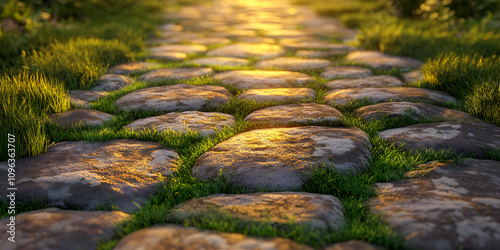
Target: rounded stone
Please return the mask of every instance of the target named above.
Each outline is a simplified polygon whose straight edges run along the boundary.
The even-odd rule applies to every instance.
[[[75,126],[101,126],[106,122],[112,120],[115,116],[95,110],[83,109],[76,109],[78,110],[73,110],[65,112],[52,114],[48,115],[48,119],[52,122],[63,128],[67,128]]]
[[[331,78],[357,78],[364,77],[373,76],[373,74],[371,70],[366,68],[355,66],[333,66],[325,69],[325,70],[320,76],[324,78],[330,79]]]
[[[271,38],[263,37],[257,37],[251,36],[249,37],[241,37],[235,38],[236,41],[244,43],[251,43],[260,44],[264,43],[271,44],[275,44],[276,42],[276,40]]]
[[[201,44],[207,46],[207,45],[218,44],[230,44],[231,42],[231,40],[226,38],[218,37],[204,37],[202,38],[192,39],[189,41],[195,44]]]
[[[250,62],[246,59],[239,58],[223,57],[208,57],[204,58],[200,58],[192,60],[186,62],[187,64],[192,63],[193,63],[205,66],[230,66],[234,67],[248,65],[249,63]]]
[[[416,170],[407,174],[411,177],[418,177],[399,182],[377,183],[378,195],[369,202],[371,210],[382,217],[394,230],[402,234],[407,241],[407,246],[420,249],[496,249],[500,241],[498,230],[500,226],[500,167],[499,161],[468,159],[462,164],[458,165],[447,163],[432,162],[418,166]]]
[[[403,87],[394,87],[392,88],[365,88],[343,89],[328,91],[324,99],[326,103],[330,105],[334,103],[334,102],[339,105],[345,105],[352,101],[364,99],[375,102],[390,101],[401,101],[405,100],[410,101],[431,101],[439,103],[455,103],[457,99],[444,92],[419,88]]]
[[[162,81],[175,80],[185,80],[193,78],[205,76],[210,74],[214,71],[210,68],[166,68],[162,69],[159,69],[149,72],[138,77],[138,80],[146,82]]]
[[[282,46],[288,49],[296,50],[301,49],[316,49],[329,50],[350,51],[354,50],[356,49],[352,47],[347,45],[341,44],[335,44],[326,42],[318,41],[305,41],[301,42],[295,42],[281,43]]]
[[[68,95],[70,99],[70,104],[77,107],[90,108],[91,106],[91,102],[97,101],[100,98],[108,95],[110,94],[106,91],[101,91],[93,90],[95,91],[79,90],[70,90],[68,94]]]
[[[224,57],[233,57],[242,58],[255,57],[259,59],[264,59],[282,56],[287,52],[279,45],[262,44],[238,43],[234,44],[228,45],[224,47],[214,49],[207,52],[207,56]]]
[[[432,119],[461,120],[475,120],[476,118],[471,115],[461,111],[444,108],[437,106],[424,103],[396,102],[390,102],[386,103],[382,103],[366,106],[357,109],[352,113],[356,116],[366,121],[373,120],[379,120],[385,117],[401,117],[405,115],[410,115],[413,119],[417,120],[421,118]]]
[[[250,100],[252,99],[257,102],[268,102],[273,101],[277,102],[298,101],[312,101],[315,97],[316,94],[315,91],[309,88],[274,88],[272,89],[251,89],[241,94],[237,98],[237,100]]]
[[[294,190],[299,189],[303,182],[308,179],[308,174],[314,166],[323,167],[331,167],[347,172],[361,170],[366,167],[371,156],[370,151],[371,145],[365,132],[357,128],[338,128],[310,126],[306,127],[259,129],[239,134],[217,145],[200,156],[192,169],[192,175],[202,180],[215,178],[221,173],[228,178],[230,184],[244,187],[250,190],[255,190],[259,187],[282,190]]]
[[[25,249],[96,249],[98,240],[110,240],[114,237],[115,226],[132,217],[125,213],[117,211],[79,211],[61,210],[57,208],[49,208],[47,209],[39,210],[17,214],[15,216],[15,229],[16,235],[15,242],[11,242],[5,237],[0,238],[0,244],[4,250]],[[10,223],[10,218],[6,218],[0,221],[1,225],[6,225]],[[39,230],[43,226],[43,233]]]
[[[125,139],[119,139],[106,142],[88,142],[84,141],[64,142],[51,145],[46,153],[31,157],[16,160],[16,201],[30,201],[35,196],[49,206],[76,208],[87,210],[94,210],[100,206],[113,204],[123,211],[127,212],[138,209],[137,204],[141,205],[146,202],[161,182],[157,175],[170,176],[177,168],[179,157],[175,151],[156,142],[148,142]],[[8,173],[7,168],[1,167],[0,172],[0,177],[7,179]],[[8,182],[0,182],[1,190],[7,190]],[[0,192],[4,195],[5,191]]]
[[[213,106],[222,105],[230,101],[231,95],[225,88],[218,86],[205,85],[199,86],[184,84],[177,84],[171,85],[141,89],[130,93],[117,100],[114,105],[120,110],[135,110],[146,111],[157,110],[169,112],[178,111],[185,111],[202,110],[209,106]]]
[[[187,58],[187,54],[182,52],[161,51],[160,51],[156,51],[158,52],[153,52],[148,55],[147,57],[153,59],[157,59],[173,61],[181,61]]]
[[[347,51],[345,50],[331,50],[325,51],[303,50],[299,50],[295,52],[295,56],[301,57],[312,58],[321,58],[332,57],[343,56],[347,54]]]
[[[121,239],[113,249],[118,250],[156,249],[202,249],[209,250],[232,249],[265,249],[288,250],[313,250],[313,248],[297,243],[289,239],[281,238],[264,238],[250,237],[242,234],[232,233],[224,233],[213,231],[203,231],[199,229],[191,227],[188,228],[177,225],[169,224],[163,224],[139,230],[132,233]]]
[[[334,122],[338,121],[344,117],[341,112],[331,106],[314,103],[301,103],[297,104],[293,104],[270,107],[254,111],[245,118],[245,121],[250,122],[268,122],[281,125],[295,124],[306,125],[309,123]]]
[[[238,24],[231,26],[235,29],[246,30],[273,30],[279,29],[283,28],[281,24],[273,23],[251,22],[248,22],[250,23],[244,23]]]
[[[225,127],[230,127],[234,126],[236,122],[234,117],[225,113],[210,112],[186,111],[181,113],[169,113],[164,115],[139,119],[125,126],[125,128],[131,129],[135,131],[154,130],[161,132],[170,130],[179,133],[188,133],[188,131],[193,131],[198,133],[202,136],[211,136],[216,134],[217,132]]]
[[[151,53],[160,52],[172,52],[193,53],[201,53],[206,51],[207,47],[203,45],[197,44],[168,44],[164,45],[147,48],[146,50]]]
[[[348,54],[347,60],[351,62],[366,64],[374,68],[381,69],[401,68],[404,71],[408,71],[411,69],[419,68],[423,63],[415,59],[404,57],[394,56],[385,54],[381,52],[375,51],[356,51]]]
[[[401,87],[405,84],[400,80],[393,76],[381,75],[376,76],[371,76],[359,78],[349,79],[341,79],[330,81],[325,83],[324,86],[329,89],[347,89],[364,88],[387,87]]]
[[[153,69],[153,68],[157,68],[161,66],[162,65],[158,63],[142,62],[135,62],[131,63],[127,63],[118,65],[108,70],[108,73],[124,75],[141,72]]]
[[[212,78],[219,80],[224,84],[231,85],[241,89],[264,88],[291,87],[296,86],[303,86],[314,81],[314,78],[308,75],[302,73],[286,71],[275,71],[253,70],[236,70],[232,71],[228,71],[216,74]]]
[[[272,68],[280,68],[286,70],[307,70],[322,69],[328,66],[331,62],[325,59],[308,59],[288,57],[279,57],[281,58],[276,58],[260,61],[255,63],[255,67],[259,69]]]
[[[180,204],[172,209],[168,215],[167,221],[177,222],[181,223],[185,220],[199,220],[205,218],[209,214],[217,213],[229,215],[233,219],[243,223],[270,223],[275,226],[281,227],[289,225],[297,225],[304,226],[311,230],[326,231],[324,230],[338,231],[344,226],[345,222],[342,203],[335,196],[308,193],[304,192],[279,192],[277,193],[226,194],[215,194],[207,197],[190,200]],[[293,223],[289,222],[293,217]]]
[[[214,37],[232,38],[234,39],[240,37],[252,37],[257,36],[257,32],[252,30],[239,30],[233,29],[233,30],[217,32],[211,33],[210,35]]]
[[[271,30],[265,31],[266,36],[273,38],[277,38],[281,39],[286,38],[293,38],[305,36],[307,35],[304,31],[293,29],[279,29],[277,30]]]
[[[436,151],[453,149],[456,153],[466,156],[474,155],[481,156],[485,154],[487,150],[495,149],[500,150],[500,128],[494,125],[483,122],[449,121],[450,122],[430,123],[418,124],[394,129],[390,129],[379,132],[379,136],[383,139],[393,141],[398,145],[401,145],[406,148],[413,151],[421,149],[432,149]]]
[[[98,84],[92,88],[92,90],[96,90],[111,91],[118,90],[122,88],[132,84],[135,83],[135,80],[129,77],[121,75],[113,74],[106,74],[102,76],[98,79]]]

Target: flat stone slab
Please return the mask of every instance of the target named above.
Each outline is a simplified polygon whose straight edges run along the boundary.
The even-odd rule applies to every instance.
[[[119,241],[117,245],[112,249],[119,250],[156,249],[202,249],[209,250],[232,249],[265,249],[288,250],[313,250],[313,248],[297,243],[289,239],[281,238],[264,238],[250,237],[242,234],[232,233],[225,233],[213,231],[204,231],[191,227],[188,228],[177,225],[169,224],[163,224],[139,230],[127,235]]]
[[[295,56],[301,57],[314,58],[322,58],[339,56],[343,56],[347,54],[349,52],[346,50],[330,50],[326,51],[320,50],[322,51],[308,50],[298,50],[295,52]]]
[[[418,70],[416,71],[407,72],[403,74],[403,78],[404,82],[409,83],[415,82],[419,81],[424,80],[425,77],[421,71]]]
[[[201,53],[207,51],[207,47],[205,45],[197,44],[165,44],[167,45],[163,45],[154,47],[146,48],[147,51],[152,53],[155,52],[172,52],[193,53]]]
[[[342,44],[335,44],[326,42],[318,41],[304,41],[302,42],[295,42],[281,43],[282,46],[288,49],[296,50],[303,49],[316,49],[329,50],[350,51],[355,50],[357,49],[350,46]]]
[[[138,209],[134,202],[143,205],[161,182],[157,175],[169,176],[176,170],[179,157],[176,152],[157,143],[125,139],[119,139],[106,142],[90,142],[82,141],[57,143],[49,147],[48,152],[32,157],[16,160],[16,188],[16,201],[27,201],[34,197],[41,199],[49,206],[80,208],[84,210],[93,210],[102,205],[116,204],[123,211],[127,212]],[[7,165],[5,161],[0,166],[0,177],[7,179]],[[0,182],[1,192],[5,199],[8,182]]]
[[[106,74],[102,76],[98,79],[98,84],[91,89],[93,90],[112,91],[117,90],[132,84],[135,83],[135,80],[129,77],[121,75],[113,74]]]
[[[393,100],[394,101],[433,101],[439,103],[447,103],[456,102],[456,99],[450,95],[444,92],[425,89],[421,88],[401,87],[394,87],[390,88],[364,88],[342,89],[329,91],[324,98],[327,104],[331,104],[335,102],[340,105],[348,104],[351,101],[363,99],[367,98],[368,100],[376,102],[389,101]]]
[[[379,195],[371,201],[371,209],[382,216],[393,228],[404,235],[410,245],[423,249],[496,249],[500,244],[500,235],[498,229],[500,225],[500,168],[500,162],[487,160],[467,159],[464,165],[458,165],[434,162],[419,166],[419,170],[409,173],[410,176],[420,176],[424,173],[428,173],[424,177],[414,178],[405,181],[393,183],[376,183]]]
[[[211,36],[216,37],[230,38],[247,37],[252,37],[257,36],[257,35],[256,31],[252,30],[239,30],[235,29],[234,30],[215,32],[210,34]]]
[[[474,154],[479,156],[483,155],[485,150],[493,149],[495,148],[500,150],[500,128],[496,126],[483,122],[449,121],[450,122],[430,123],[418,124],[405,127],[381,131],[379,134],[382,139],[394,141],[398,145],[402,145],[406,148],[411,150],[424,149],[443,150],[452,149],[459,153],[468,156]]]
[[[371,145],[365,132],[357,128],[340,128],[308,126],[306,127],[259,129],[239,134],[219,144],[200,156],[192,169],[192,175],[202,180],[218,177],[219,171],[225,176],[229,177],[229,183],[254,190],[260,187],[282,190],[297,190],[308,177],[312,167],[325,163],[327,168],[333,166],[342,171],[353,171],[365,169],[371,156],[370,151]]]
[[[210,112],[186,111],[181,113],[169,113],[164,115],[146,118],[137,120],[125,126],[125,128],[131,129],[135,131],[147,130],[166,131],[171,130],[180,133],[188,133],[189,130],[197,132],[203,136],[208,136],[215,135],[218,131],[227,126],[231,127],[235,125],[235,117],[224,113]]]
[[[68,128],[74,126],[101,126],[106,122],[111,120],[116,117],[110,114],[104,113],[96,110],[84,109],[76,109],[78,110],[73,110],[65,112],[52,114],[49,115],[48,118],[50,121],[64,128]]]
[[[162,51],[161,51],[157,51],[155,52],[151,52],[147,57],[147,58],[156,59],[166,60],[173,61],[181,61],[187,58],[187,54],[183,52]]]
[[[183,26],[182,25],[178,25],[173,23],[165,23],[158,26],[158,30],[165,31],[181,31],[183,30]]]
[[[127,63],[118,65],[108,70],[108,73],[115,74],[126,75],[145,71],[160,67],[162,65],[158,63],[142,62],[133,62],[131,63]]]
[[[355,115],[366,121],[373,120],[379,120],[387,116],[392,118],[395,117],[401,117],[405,115],[410,115],[413,119],[417,120],[422,118],[433,119],[460,120],[475,120],[476,118],[471,115],[461,111],[449,109],[425,103],[396,102],[389,102],[387,103],[382,103],[366,106],[357,109],[352,113]]]
[[[206,197],[187,201],[175,207],[171,210],[167,220],[182,223],[183,220],[198,220],[203,218],[212,213],[219,213],[228,215],[239,221],[254,223],[270,223],[276,226],[283,226],[291,224],[307,226],[310,230],[317,230],[322,231],[327,230],[338,231],[344,226],[345,222],[342,203],[335,196],[308,193],[304,192],[279,192],[277,193],[226,194],[216,194]],[[293,223],[289,222],[293,218]]]
[[[303,86],[310,82],[314,82],[314,78],[308,75],[299,72],[283,71],[247,70],[236,70],[232,71],[228,71],[220,73],[214,75],[213,78],[219,80],[224,84],[231,85],[242,89],[263,88],[292,87],[293,86]]]
[[[70,99],[70,104],[76,106],[80,107],[89,108],[91,107],[91,102],[97,101],[100,98],[108,95],[110,94],[106,91],[97,91],[77,90],[70,90],[68,94]]]
[[[383,247],[364,242],[356,240],[352,240],[344,242],[338,243],[337,243],[330,245],[329,245],[322,249],[323,250],[374,250],[384,250],[385,248]]]
[[[57,208],[46,209],[27,212],[15,215],[15,229],[16,235],[15,242],[8,241],[7,237],[0,238],[0,244],[4,250],[29,249],[96,249],[98,240],[111,240],[114,235],[115,226],[132,217],[125,213],[117,211],[79,211],[61,210]],[[6,218],[0,221],[2,225],[6,225],[10,223],[10,219]]]
[[[146,111],[157,110],[169,112],[178,111],[185,111],[202,110],[209,106],[213,106],[222,105],[230,101],[231,94],[224,87],[207,85],[199,86],[184,84],[176,84],[174,85],[170,85],[141,89],[130,93],[117,100],[114,105],[121,110],[135,110]]]
[[[258,102],[265,102],[274,101],[278,102],[293,101],[302,101],[313,100],[316,94],[315,91],[309,88],[273,88],[271,89],[251,89],[241,94],[237,98],[237,100],[248,100],[252,99]]]
[[[275,106],[257,110],[249,114],[244,120],[248,122],[270,122],[275,124],[286,125],[291,123],[296,124],[305,125],[309,122],[319,123],[322,122],[332,122],[339,121],[343,116],[341,112],[331,106],[314,103],[302,103],[296,104]]]
[[[348,54],[347,60],[351,62],[361,63],[369,65],[374,68],[382,69],[399,68],[405,71],[412,69],[419,68],[423,63],[415,59],[404,57],[394,56],[385,54],[381,52],[375,51],[355,51]]]
[[[214,71],[210,68],[165,68],[163,69],[159,69],[149,72],[138,77],[138,80],[146,82],[162,81],[173,80],[185,80],[193,78],[205,76],[210,74]]]
[[[376,76],[371,76],[359,78],[349,79],[341,79],[330,81],[325,83],[324,86],[329,89],[346,89],[365,88],[388,87],[401,87],[405,85],[402,81],[397,78],[393,76],[381,75]]]
[[[282,24],[274,23],[251,22],[250,22],[248,23],[242,23],[234,25],[231,26],[235,29],[246,30],[274,30],[281,29],[283,25]]]
[[[308,34],[303,31],[294,29],[279,29],[277,30],[271,30],[265,31],[265,35],[269,37],[276,38],[292,38],[306,36]]]
[[[276,58],[260,61],[255,63],[255,67],[259,69],[272,68],[280,68],[286,70],[307,70],[322,69],[327,67],[331,62],[325,59],[306,59],[302,58],[284,57]]]
[[[204,58],[200,58],[188,61],[185,63],[194,63],[199,64],[205,66],[230,66],[234,67],[248,65],[249,63],[248,59],[237,58],[227,57],[208,57]]]
[[[371,70],[366,68],[355,66],[333,66],[325,69],[325,70],[320,76],[324,78],[330,79],[331,78],[357,78],[364,77],[373,76],[373,74]]]
[[[207,56],[222,57],[231,57],[242,58],[255,57],[259,59],[265,59],[282,56],[287,52],[279,45],[265,44],[237,43],[214,49],[207,52]]]
[[[253,43],[260,44],[264,43],[271,44],[275,44],[276,42],[276,40],[272,38],[262,37],[248,36],[250,37],[241,37],[235,38],[235,40],[244,43]]]
[[[209,45],[216,44],[230,44],[231,42],[231,40],[226,38],[218,37],[204,37],[202,38],[192,39],[189,41],[195,44]]]

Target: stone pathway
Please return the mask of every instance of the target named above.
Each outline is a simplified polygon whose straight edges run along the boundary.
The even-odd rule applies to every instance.
[[[341,41],[353,39],[356,31],[342,27],[336,19],[318,16],[303,6],[291,6],[284,0],[267,1],[218,1],[215,5],[187,6],[163,14],[172,22],[159,25],[157,35],[146,40],[146,61],[115,65],[89,90],[69,90],[70,103],[80,108],[52,115],[47,118],[62,127],[89,125],[98,130],[104,122],[121,122],[123,117],[140,117],[115,126],[120,132],[173,131],[183,136],[191,131],[199,134],[204,142],[212,140],[225,128],[252,126],[256,129],[237,134],[203,150],[190,170],[193,180],[204,181],[224,175],[230,184],[245,188],[249,191],[269,190],[261,193],[219,194],[188,200],[165,212],[165,224],[145,228],[122,237],[114,249],[313,249],[309,246],[279,237],[265,238],[182,226],[182,220],[200,221],[219,212],[230,215],[239,223],[269,223],[280,228],[294,227],[292,222],[318,230],[318,236],[345,229],[349,212],[340,199],[331,195],[297,192],[308,179],[313,167],[337,169],[347,175],[356,175],[370,167],[372,145],[368,134],[357,127],[343,127],[345,119],[359,119],[359,127],[384,118],[409,117],[417,121],[421,118],[446,120],[446,122],[423,123],[381,131],[375,135],[408,151],[420,149],[453,150],[463,156],[484,157],[486,150],[500,150],[500,128],[460,111],[437,106],[458,101],[444,92],[407,86],[423,80],[420,61],[352,47],[342,43],[331,43],[332,39]],[[16,160],[16,201],[27,201],[33,196],[40,198],[51,208],[17,215],[19,240],[15,245],[1,238],[2,249],[95,249],[98,239],[111,240],[115,224],[133,217],[127,213],[139,210],[164,179],[158,177],[173,177],[186,156],[157,142],[122,139],[106,141],[67,141],[49,145],[47,153]],[[461,165],[431,162],[408,174],[408,179],[397,182],[375,184],[379,193],[368,204],[371,211],[378,214],[396,231],[406,237],[408,245],[427,249],[496,249],[500,247],[500,186],[499,161],[468,159]],[[248,114],[228,111],[209,112],[222,105],[248,105],[254,101],[261,106],[270,101],[294,103],[261,108]],[[329,244],[322,249],[334,250],[365,249],[380,250],[384,247],[354,240]],[[91,109],[91,103],[104,99],[112,105],[110,114]],[[402,78],[373,74],[396,67],[405,72]],[[377,103],[346,112],[343,108],[355,101],[368,101]],[[8,179],[7,161],[0,164],[0,179]],[[77,210],[95,210],[104,206],[116,208],[124,212],[82,211]],[[126,93],[115,92],[132,85],[137,90]],[[7,182],[0,182],[1,195],[6,196]],[[196,78],[208,79],[209,85],[200,84]],[[171,145],[166,134],[162,142]],[[0,223],[8,224],[7,218]]]

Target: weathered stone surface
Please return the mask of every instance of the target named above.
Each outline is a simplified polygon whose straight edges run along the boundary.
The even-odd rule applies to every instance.
[[[361,63],[369,65],[374,68],[388,69],[396,67],[401,69],[405,71],[416,68],[420,67],[423,63],[415,59],[404,57],[394,56],[385,54],[381,52],[375,51],[356,51],[351,53],[347,56],[347,60],[352,62]]]
[[[299,49],[319,49],[330,50],[351,51],[356,49],[352,47],[347,45],[341,44],[335,44],[326,42],[318,41],[306,41],[302,42],[295,42],[281,43],[282,46],[288,49],[298,50]]]
[[[275,44],[276,42],[276,40],[271,38],[263,37],[255,37],[251,36],[249,37],[239,37],[235,39],[238,41],[244,43],[253,43],[260,44],[264,43],[271,44]]]
[[[130,215],[117,211],[76,211],[62,210],[55,208],[46,209],[22,213],[15,215],[16,221],[16,235],[15,242],[8,241],[6,237],[0,238],[0,244],[4,250],[44,249],[97,249],[97,240],[111,240],[113,236],[116,224],[123,222],[131,217]],[[0,221],[2,225],[6,225],[11,222],[8,217]]]
[[[234,117],[223,113],[211,112],[186,111],[181,113],[169,113],[164,115],[146,118],[137,120],[125,126],[125,127],[136,131],[145,130],[152,130],[156,129],[158,132],[172,130],[179,133],[187,133],[189,130],[197,132],[202,136],[208,136],[215,135],[217,131],[227,126],[234,126],[235,122],[236,122]]]
[[[384,250],[385,248],[383,247],[364,242],[356,240],[351,240],[345,242],[337,243],[330,245],[329,245],[322,249],[323,250]]]
[[[500,128],[490,124],[482,122],[472,122],[450,121],[451,122],[430,123],[418,124],[400,128],[384,130],[379,133],[380,137],[387,140],[394,140],[397,145],[402,145],[410,150],[423,149],[445,150],[452,149],[467,156],[472,154],[483,155],[485,150],[496,148],[500,150]]]
[[[48,119],[59,126],[66,128],[74,126],[101,126],[104,122],[112,120],[115,116],[95,110],[83,109],[76,109],[78,110],[73,110],[65,112],[52,114],[48,115]]]
[[[205,85],[203,86],[197,86],[185,84],[176,84],[174,85],[170,85],[141,89],[130,93],[117,100],[114,105],[121,110],[159,110],[168,112],[177,111],[182,111],[203,110],[207,105],[210,106],[221,105],[229,102],[231,95],[225,88],[218,86]]]
[[[308,59],[288,57],[279,57],[281,58],[276,58],[260,61],[255,63],[255,67],[259,69],[272,68],[279,68],[287,70],[305,70],[322,69],[328,66],[331,62],[325,59]]]
[[[214,37],[232,38],[243,37],[248,37],[257,36],[257,35],[256,31],[250,30],[235,30],[237,29],[233,30],[225,31],[211,33],[210,35]]]
[[[276,57],[284,55],[286,51],[279,45],[265,44],[236,43],[238,44],[233,44],[223,47],[214,49],[207,52],[207,56],[232,57],[242,58],[255,57],[259,59],[264,59]]]
[[[281,29],[283,25],[282,24],[274,23],[251,22],[250,22],[248,23],[244,23],[238,24],[231,26],[235,29],[246,30],[274,30]]]
[[[294,29],[279,29],[277,30],[271,30],[265,31],[266,36],[274,38],[292,38],[304,36],[308,35],[303,31]]]
[[[70,100],[70,104],[79,107],[90,108],[91,106],[90,102],[96,101],[100,98],[109,95],[109,93],[105,91],[96,91],[76,90],[72,90],[68,93]]]
[[[343,171],[360,170],[365,168],[371,156],[369,150],[371,146],[369,139],[365,132],[357,128],[341,128],[306,126],[308,127],[259,129],[239,134],[217,145],[199,157],[192,170],[192,174],[201,180],[218,177],[219,171],[225,176],[229,177],[228,181],[232,184],[256,190],[259,186],[281,190],[293,190],[299,188],[314,165],[325,163],[327,167],[333,166]]]
[[[99,78],[98,84],[92,88],[92,90],[96,90],[111,91],[117,90],[129,85],[135,83],[135,80],[129,77],[121,75],[113,74],[105,74]]]
[[[207,57],[205,58],[200,58],[189,61],[185,63],[194,63],[202,65],[211,66],[239,66],[248,65],[249,63],[248,59],[237,58],[225,57]]]
[[[165,60],[176,61],[180,61],[184,60],[187,56],[187,54],[182,52],[161,51],[156,51],[151,53],[147,56],[148,58]]]
[[[183,30],[183,26],[182,25],[178,25],[173,23],[164,23],[166,24],[161,24],[158,28],[159,30],[164,31],[181,31]]]
[[[321,51],[309,50],[299,50],[295,52],[295,56],[301,57],[314,58],[322,58],[339,56],[343,56],[347,54],[349,52],[346,50],[330,50],[326,51],[320,50]]]
[[[203,218],[212,213],[224,213],[242,222],[270,223],[277,226],[292,224],[289,220],[293,219],[293,224],[308,226],[312,230],[328,230],[337,231],[342,228],[345,222],[342,203],[335,196],[308,193],[304,192],[279,192],[277,193],[225,194],[216,194],[206,197],[187,201],[173,208],[168,216],[169,221],[181,222],[184,220],[198,220]]]
[[[23,158],[16,161],[16,201],[26,201],[36,197],[46,202],[47,206],[56,206],[91,210],[95,209],[100,205],[116,204],[122,211],[130,211],[138,208],[134,203],[141,204],[145,202],[160,183],[157,175],[168,176],[176,169],[179,157],[175,151],[158,143],[124,139],[105,142],[88,142],[82,141],[57,143],[49,147],[48,152],[34,157]],[[5,161],[0,166],[0,177],[7,179],[8,170]],[[1,194],[5,197],[8,184],[7,182],[0,182]]]
[[[195,44],[209,45],[216,44],[230,44],[231,42],[231,40],[226,38],[218,37],[202,37],[204,38],[191,39],[190,41]]]
[[[108,70],[108,73],[125,75],[150,70],[154,68],[158,68],[162,65],[157,63],[143,62],[133,62],[131,63],[127,63],[118,65]]]
[[[235,70],[220,73],[213,75],[214,79],[221,80],[222,83],[234,86],[242,89],[263,88],[289,87],[294,86],[303,86],[308,83],[314,81],[314,78],[308,75],[302,73],[286,71],[275,71],[253,70]]]
[[[389,224],[399,232],[406,236],[408,243],[420,249],[435,249],[446,250],[451,249],[497,249],[500,244],[500,234],[498,230],[500,226],[500,162],[495,161],[468,159],[464,165],[457,165],[434,162],[419,166],[420,170],[410,173],[413,176],[418,176],[427,171],[426,176],[395,183],[377,183],[379,195],[371,203],[371,209],[382,216]]]
[[[211,250],[250,249],[262,249],[285,250],[312,250],[313,248],[297,243],[289,239],[281,238],[263,238],[249,237],[243,234],[231,233],[224,233],[212,231],[202,231],[192,227],[186,228],[181,226],[169,224],[165,224],[139,230],[128,235],[121,239],[113,249],[118,250],[157,249],[200,249]]]
[[[265,102],[274,101],[279,102],[290,101],[294,101],[313,100],[316,94],[315,91],[309,88],[273,88],[271,89],[251,89],[241,94],[237,98],[237,100],[248,100],[252,99],[258,102]]]
[[[419,81],[424,79],[424,76],[421,71],[418,70],[416,71],[407,72],[403,74],[403,78],[404,82],[408,83],[415,82]]]
[[[322,122],[332,122],[339,121],[343,116],[341,112],[336,109],[329,106],[315,103],[301,103],[299,104],[282,105],[278,106],[270,107],[255,111],[249,114],[245,119],[245,121],[252,122],[268,122],[276,124],[285,125],[292,123],[305,125],[309,122],[313,122],[317,123]]]
[[[171,80],[185,80],[193,78],[205,76],[210,74],[214,71],[210,68],[165,68],[163,69],[159,69],[149,72],[138,77],[138,81],[139,80],[146,82],[160,81]]]
[[[394,100],[395,101],[401,101],[405,100],[412,101],[432,101],[440,103],[445,103],[456,102],[455,98],[444,92],[437,91],[419,88],[401,87],[395,87],[391,88],[365,88],[345,89],[333,90],[326,93],[325,100],[329,105],[335,102],[340,105],[348,104],[352,100],[358,100],[366,98],[371,101],[377,102]]]
[[[379,120],[386,116],[391,117],[401,117],[405,115],[409,115],[416,120],[421,118],[434,119],[459,120],[475,120],[475,118],[471,115],[461,111],[449,109],[425,103],[396,102],[389,102],[387,103],[382,103],[366,106],[356,109],[353,113],[364,120]]]
[[[376,76],[370,76],[361,78],[349,79],[341,79],[330,81],[325,83],[324,86],[329,89],[348,89],[363,88],[386,87],[400,87],[404,85],[402,81],[397,78],[393,76],[381,75]]]
[[[373,76],[373,74],[371,70],[366,68],[355,66],[333,66],[325,69],[325,70],[320,76],[327,79],[332,78],[341,78],[339,77],[348,78],[357,78],[364,77]]]
[[[69,93],[70,98],[74,99],[78,99],[91,102],[96,101],[100,98],[105,96],[109,95],[109,93],[105,91],[97,91],[77,90],[70,90]]]
[[[197,44],[166,44],[168,45],[164,45],[153,47],[147,48],[147,52],[148,51],[152,53],[157,52],[172,52],[193,53],[199,53],[207,51],[207,47],[203,45]]]

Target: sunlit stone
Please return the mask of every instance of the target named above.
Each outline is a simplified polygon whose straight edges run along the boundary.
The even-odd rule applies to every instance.
[[[193,53],[199,53],[204,52],[208,49],[205,45],[195,44],[166,44],[168,45],[164,45],[153,47],[147,48],[146,50],[151,53],[166,52],[172,52]]]
[[[393,141],[397,144],[411,150],[426,149],[432,149],[438,151],[451,149],[460,154],[468,156],[472,154],[479,156],[484,155],[486,150],[495,149],[500,150],[500,128],[494,125],[482,122],[471,122],[449,121],[451,122],[431,123],[418,124],[405,127],[385,130],[378,133],[382,139]]]
[[[383,87],[400,87],[404,85],[402,81],[397,78],[393,76],[380,75],[378,76],[371,76],[359,78],[351,79],[341,79],[330,81],[325,83],[324,86],[329,89],[349,89],[360,88]],[[355,76],[355,73],[351,74]]]
[[[255,67],[259,69],[272,68],[278,68],[286,70],[307,70],[322,69],[328,66],[331,62],[325,59],[308,59],[288,57],[279,57],[281,58],[276,58],[260,61],[255,64]]]
[[[82,141],[58,143],[50,146],[47,152],[34,157],[23,158],[16,161],[16,188],[16,200],[23,201],[28,201],[35,197],[45,201],[47,206],[78,208],[85,210],[93,210],[101,206],[107,206],[113,203],[123,211],[138,210],[136,203],[140,205],[147,201],[160,183],[158,175],[169,176],[176,170],[179,158],[176,152],[156,142],[149,142],[124,139],[105,142],[90,142]],[[0,169],[0,177],[7,179],[8,173],[6,169]],[[7,189],[8,182],[0,182],[1,191]],[[0,194],[5,195],[5,190]]]
[[[187,64],[192,63],[198,64],[204,66],[232,66],[232,67],[248,65],[249,61],[246,59],[241,58],[221,57],[203,57],[205,58],[200,58],[192,60],[186,62]]]
[[[239,44],[233,44],[223,47],[211,50],[207,52],[208,56],[233,57],[242,58],[255,57],[260,59],[264,59],[281,56],[285,54],[285,51],[280,45],[262,44],[237,43]]]
[[[336,109],[329,106],[315,103],[300,103],[298,104],[293,104],[270,107],[254,111],[245,118],[245,121],[252,122],[266,122],[274,124],[278,124],[287,125],[291,123],[305,125],[309,122],[317,123],[324,122],[332,122],[339,121],[343,116],[341,112]]]
[[[70,111],[48,115],[48,119],[59,126],[66,128],[74,126],[101,126],[104,122],[112,120],[115,116],[95,110],[83,109],[78,109]]]
[[[93,90],[114,91],[135,83],[135,80],[129,77],[121,75],[111,74],[105,74],[98,79],[98,84],[91,89]]]
[[[303,41],[305,42],[300,42],[292,43],[294,42],[285,43],[281,43],[282,46],[288,49],[295,49],[293,50],[302,49],[319,49],[330,50],[349,51],[354,50],[356,49],[352,47],[347,45],[341,44],[335,44],[326,42],[316,41]]]
[[[370,204],[371,210],[380,215],[392,227],[397,231],[403,234],[410,244],[420,249],[494,249],[498,246],[500,221],[500,162],[496,161],[468,159],[462,164],[458,165],[434,162],[418,166],[416,170],[409,173],[410,177],[418,177],[404,181],[389,183],[377,183],[378,191],[378,196],[372,200]]]
[[[127,63],[118,65],[108,70],[108,73],[125,75],[149,70],[160,67],[162,65],[158,63],[140,62],[134,62],[132,63]]]
[[[298,101],[312,101],[316,95],[315,91],[309,88],[274,88],[272,89],[251,89],[241,94],[237,98],[237,100],[254,100],[257,102],[268,102],[273,101],[277,102]]]
[[[314,82],[314,78],[308,75],[302,73],[286,71],[275,71],[253,70],[235,70],[219,73],[214,75],[213,78],[219,80],[224,84],[231,85],[242,89],[263,88],[289,87],[296,86],[303,86],[310,82]]]
[[[331,78],[355,78],[372,76],[373,74],[371,70],[366,68],[355,66],[333,66],[325,69],[325,70],[320,76],[324,78],[330,79]]]
[[[138,80],[146,82],[162,81],[169,80],[184,80],[199,77],[205,76],[210,74],[214,71],[210,68],[165,68],[163,69],[158,69],[139,76]]]
[[[370,144],[368,136],[361,130],[357,128],[311,127],[259,129],[237,135],[217,145],[199,157],[192,170],[192,174],[202,180],[218,177],[219,173],[229,177],[229,183],[255,190],[259,187],[284,190],[294,190],[299,189],[303,182],[307,179],[312,167],[318,165],[322,167],[334,167],[346,172],[364,169],[367,165],[370,157]]]
[[[369,65],[374,68],[386,69],[395,68],[393,67],[400,68],[405,71],[416,68],[420,67],[422,64],[422,62],[411,58],[394,56],[385,54],[381,52],[375,51],[356,51],[351,53],[347,56],[347,60],[352,62],[361,63]]]

